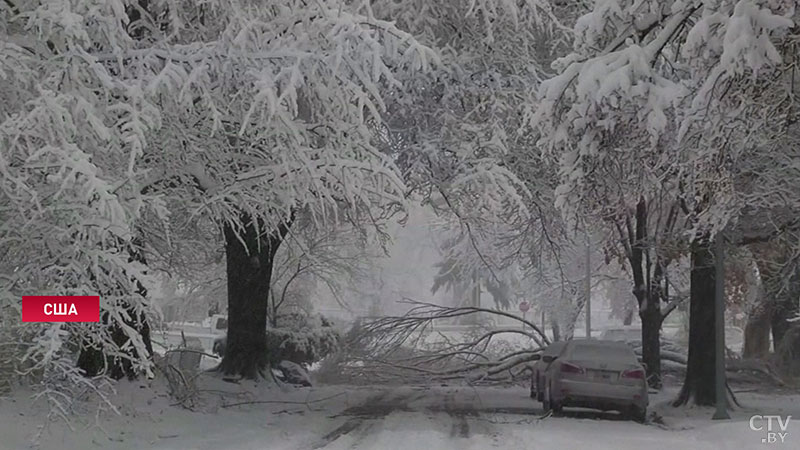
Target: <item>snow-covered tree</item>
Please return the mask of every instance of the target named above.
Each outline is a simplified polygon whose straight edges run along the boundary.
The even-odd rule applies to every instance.
[[[540,106],[528,119],[541,133],[540,145],[558,160],[560,181],[556,204],[570,213],[597,212],[593,207],[610,188],[616,191],[612,206],[619,212],[632,209],[642,197],[651,198],[665,187],[680,207],[682,228],[691,242],[693,261],[692,290],[692,327],[687,378],[680,400],[708,404],[714,402],[713,328],[706,325],[713,317],[713,256],[708,248],[712,238],[739,214],[742,205],[735,189],[734,165],[740,158],[769,137],[755,132],[768,122],[770,108],[759,100],[770,79],[780,73],[782,60],[779,48],[793,24],[794,2],[741,0],[673,1],[606,0],[596,2],[591,12],[576,21],[573,51],[552,65],[559,73],[539,88]]]
[[[167,229],[170,215],[168,201],[223,227],[227,255],[230,334],[223,371],[254,377],[263,368],[266,301],[273,256],[296,210],[323,222],[345,206],[348,219],[370,221],[375,208],[396,208],[404,202],[404,184],[393,162],[374,145],[372,123],[380,120],[385,89],[400,89],[398,75],[425,70],[436,56],[392,23],[358,13],[350,4],[336,1],[163,1],[141,2],[75,0],[59,2],[11,0],[0,5],[0,74],[5,78],[0,93],[0,176],[3,247],[14,246],[1,290],[4,302],[17,303],[22,292],[101,294],[104,320],[101,324],[56,324],[25,328],[32,333],[30,357],[44,367],[67,356],[63,341],[77,335],[89,346],[134,362],[136,368],[149,370],[146,345],[136,327],[150,306],[142,288],[149,280],[145,262],[131,256],[139,253],[135,238],[146,248],[148,236],[140,236],[136,225],[149,210]],[[109,334],[118,326],[126,339],[118,344]]]

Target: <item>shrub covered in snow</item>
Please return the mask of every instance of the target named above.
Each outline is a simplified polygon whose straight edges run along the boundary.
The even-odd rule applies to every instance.
[[[320,315],[307,315],[300,313],[290,313],[277,316],[277,326],[267,328],[266,334],[269,364],[275,367],[283,361],[288,361],[307,366],[323,359],[337,350],[342,339],[339,332],[330,321]],[[223,338],[214,343],[214,350],[220,355],[224,354],[227,339]]]
[[[270,363],[274,365],[286,360],[303,365],[308,365],[321,360],[336,350],[341,339],[339,332],[333,327],[331,322],[326,319],[321,315],[314,315],[310,316],[299,313],[290,313],[279,316],[277,320],[277,327],[268,327],[267,332],[267,345]]]
[[[291,327],[267,328],[267,346],[269,354],[269,360],[271,364],[276,364],[281,361],[286,360],[303,365],[309,365],[323,359],[334,351],[338,347],[340,339],[339,331],[330,326],[322,326],[309,325],[297,328]]]

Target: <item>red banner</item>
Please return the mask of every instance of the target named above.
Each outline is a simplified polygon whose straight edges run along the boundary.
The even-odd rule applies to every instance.
[[[99,296],[22,296],[22,322],[99,322],[99,312],[100,300]]]

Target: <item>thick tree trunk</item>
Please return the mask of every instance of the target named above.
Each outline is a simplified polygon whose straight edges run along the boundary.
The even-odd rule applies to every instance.
[[[648,383],[648,386],[659,389],[662,385],[661,374],[661,357],[660,330],[662,321],[661,312],[658,306],[659,299],[649,298],[647,290],[635,290],[634,293],[641,308],[639,314],[642,325],[642,362],[645,364]]]
[[[662,385],[661,374],[661,358],[660,331],[662,319],[661,312],[656,303],[656,300],[650,299],[645,306],[644,310],[640,312],[640,316],[642,323],[642,356],[643,362],[646,366],[648,385],[654,388],[660,389]]]
[[[636,298],[642,323],[642,359],[645,364],[648,383],[651,387],[660,388],[661,383],[660,329],[662,320],[660,309],[660,285],[662,278],[661,266],[657,264],[654,272],[651,276],[649,254],[647,238],[647,220],[648,216],[647,205],[643,196],[637,204],[636,211],[635,234],[632,242],[630,259],[634,284],[633,294]]]
[[[686,374],[684,384],[680,393],[673,405],[677,406],[691,402],[698,405],[715,405],[715,275],[714,257],[708,239],[701,239],[692,243],[692,269],[691,267],[689,346]]]
[[[242,214],[239,221],[244,227],[237,231],[227,223],[223,228],[226,247],[226,267],[228,291],[228,327],[225,354],[219,368],[222,373],[255,380],[264,373],[268,363],[266,339],[268,296],[275,253],[289,229],[288,224],[277,231],[264,235],[264,226],[257,227],[250,215]]]

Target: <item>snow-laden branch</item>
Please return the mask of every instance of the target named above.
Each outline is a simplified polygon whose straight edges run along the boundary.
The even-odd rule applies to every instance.
[[[700,228],[715,231],[736,215],[742,204],[733,188],[730,161],[742,158],[742,141],[758,145],[753,130],[767,131],[771,106],[759,104],[759,92],[766,92],[764,81],[781,70],[782,56],[778,46],[794,23],[789,19],[793,10],[789,2],[777,2],[765,5],[743,0],[723,3],[708,1],[678,2],[668,5],[656,1],[634,2],[623,0],[596,4],[591,12],[578,20],[573,52],[553,64],[560,72],[538,89],[540,103],[529,121],[541,134],[540,142],[559,161],[560,181],[556,202],[565,211],[574,213],[582,207],[596,208],[592,203],[608,191],[619,191],[627,203],[635,196],[656,191],[668,183],[695,217],[689,225],[695,235]],[[686,190],[694,192],[686,198]]]
[[[405,315],[394,317],[383,317],[363,322],[350,332],[344,344],[344,349],[335,362],[336,370],[345,372],[353,376],[414,378],[425,377],[445,380],[449,379],[490,380],[502,373],[513,374],[514,369],[524,368],[525,363],[535,360],[543,345],[549,342],[535,325],[517,316],[500,311],[473,307],[449,307],[407,300],[411,308]],[[474,328],[462,338],[447,337],[440,332],[437,344],[428,343],[427,336],[437,336],[436,324],[444,320],[476,316],[512,318],[522,324],[524,328]],[[497,338],[506,335],[523,335],[530,346],[498,354],[496,347]]]

